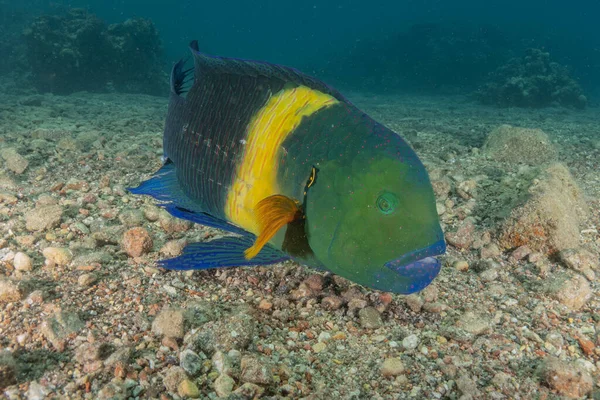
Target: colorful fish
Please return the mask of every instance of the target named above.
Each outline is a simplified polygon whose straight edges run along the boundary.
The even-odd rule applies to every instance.
[[[433,257],[445,253],[445,244],[436,209],[434,195],[427,172],[415,153],[400,136],[376,122],[349,102],[338,92],[320,81],[290,68],[266,63],[211,56],[201,53],[195,40],[190,46],[195,67],[185,70],[183,59],[173,66],[171,77],[171,94],[163,140],[164,165],[156,174],[130,192],[153,196],[173,216],[225,230],[237,235],[188,245],[179,257],[162,261],[162,266],[168,269],[185,270],[250,265],[267,265],[290,259],[318,269],[330,271],[362,285],[379,290],[407,294],[421,290],[433,280],[440,270],[440,261]]]

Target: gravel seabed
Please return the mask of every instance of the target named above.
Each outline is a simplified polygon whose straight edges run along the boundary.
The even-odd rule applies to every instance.
[[[600,398],[600,305],[596,275],[600,273],[600,110],[573,111],[561,108],[538,110],[502,109],[480,106],[462,96],[376,96],[351,93],[348,97],[363,110],[407,138],[419,154],[442,193],[437,203],[445,231],[454,235],[439,276],[425,291],[408,297],[371,291],[335,276],[288,262],[281,265],[191,272],[172,272],[157,268],[154,261],[176,255],[186,243],[219,237],[224,232],[170,218],[148,198],[130,195],[124,188],[136,185],[159,168],[166,98],[135,95],[77,93],[69,96],[33,95],[0,95],[0,350],[0,391],[7,399],[156,399],[207,398],[459,399]],[[486,204],[493,202],[483,184],[492,172],[501,180],[527,175],[527,166],[500,164],[481,154],[488,133],[503,124],[544,130],[557,151],[557,161],[566,165],[583,192],[590,211],[580,223],[578,245],[568,253],[548,255],[525,248],[507,249],[498,242],[498,226],[484,218]],[[585,269],[568,262],[565,254],[587,259]]]

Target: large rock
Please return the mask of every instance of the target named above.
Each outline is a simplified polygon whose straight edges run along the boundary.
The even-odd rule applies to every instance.
[[[566,249],[578,247],[579,243],[580,225],[587,215],[588,210],[582,192],[567,168],[562,164],[556,163],[547,167],[540,176],[533,183],[529,189],[530,197],[523,205],[513,210],[510,216],[504,223],[501,229],[499,241],[504,248],[509,249],[527,245],[531,250],[551,254]]]
[[[543,381],[551,388],[555,390],[561,395],[570,398],[582,398],[592,391],[593,387],[593,380],[589,373],[582,367],[574,363],[569,363],[553,357],[547,357],[540,366],[539,373]]]
[[[28,160],[17,152],[14,148],[7,148],[0,150],[0,156],[5,160],[5,164],[6,168],[12,171],[17,174],[20,174],[24,172],[28,165]]]
[[[38,207],[30,211],[25,215],[26,223],[26,228],[30,231],[41,231],[54,228],[60,223],[62,217],[63,211],[62,207],[59,205],[49,205]]]
[[[556,160],[557,152],[546,133],[539,129],[531,129],[516,127],[509,125],[502,125],[494,129],[488,136],[484,148],[484,153],[494,160],[515,164],[522,163],[532,165],[537,165]]]

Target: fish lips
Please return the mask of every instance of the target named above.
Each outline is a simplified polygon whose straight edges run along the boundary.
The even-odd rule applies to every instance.
[[[410,283],[409,287],[404,290],[405,294],[417,292],[428,286],[438,274],[441,268],[441,261],[434,257],[445,253],[446,249],[446,245],[444,239],[440,240],[425,248],[414,251],[410,253],[406,254],[399,258],[388,262],[384,264],[386,268],[390,269],[402,277],[407,279]]]

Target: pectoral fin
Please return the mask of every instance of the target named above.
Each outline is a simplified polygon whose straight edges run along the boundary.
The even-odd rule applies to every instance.
[[[244,252],[246,259],[251,259],[257,255],[260,251],[278,231],[280,229],[296,219],[302,217],[302,214],[299,203],[295,200],[282,195],[274,195],[261,200],[255,207],[255,213],[259,227],[259,234],[253,245]]]

